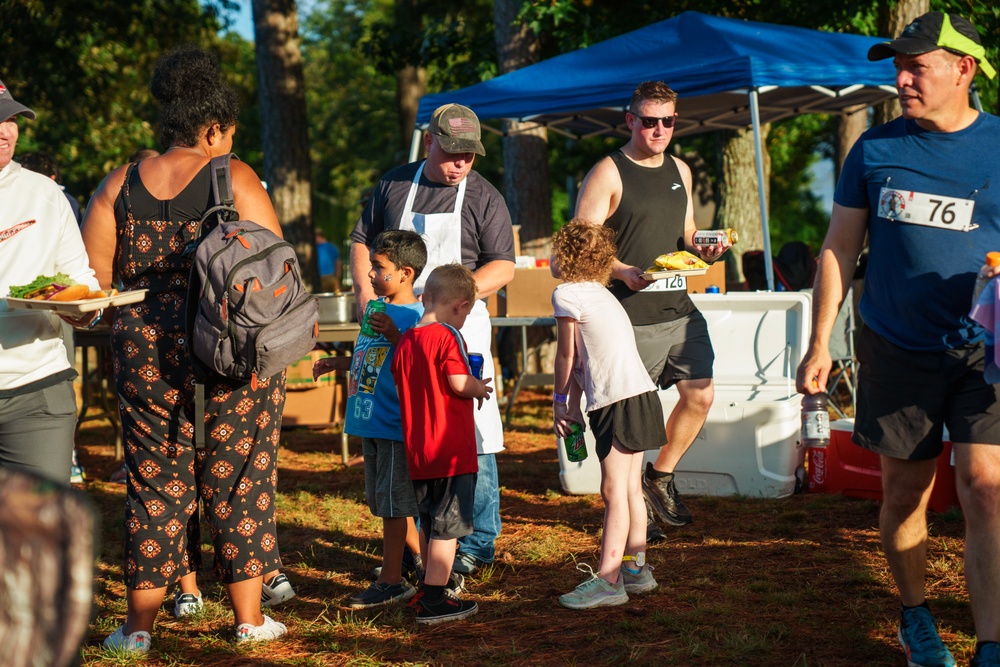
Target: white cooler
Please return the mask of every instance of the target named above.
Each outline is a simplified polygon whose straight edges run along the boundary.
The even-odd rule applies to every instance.
[[[799,443],[801,395],[795,392],[795,372],[808,344],[811,315],[811,296],[803,292],[734,292],[726,294],[691,294],[693,300],[707,321],[715,352],[715,399],[704,427],[674,472],[679,493],[689,495],[781,497],[794,493],[804,483],[804,449]],[[582,463],[568,462],[561,438],[557,438],[562,489],[569,494],[600,493],[600,466],[594,450],[594,440],[588,426],[586,437],[588,456]],[[659,392],[665,419],[677,403],[678,394],[675,388]],[[645,461],[654,461],[658,451],[645,452]]]

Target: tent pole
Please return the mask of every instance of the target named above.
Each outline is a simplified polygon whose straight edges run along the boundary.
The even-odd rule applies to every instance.
[[[408,162],[414,162],[418,160],[420,151],[420,143],[422,132],[419,127],[415,127],[412,134],[411,143]]]
[[[973,82],[970,87],[970,94],[972,105],[978,112],[982,113],[983,110],[980,98],[976,84]]]
[[[764,264],[768,291],[775,291],[773,261],[769,231],[769,225],[767,205],[765,197],[765,186],[763,162],[763,148],[761,136],[758,93],[757,88],[751,88],[750,93],[750,107],[754,141],[759,201],[763,240]]]

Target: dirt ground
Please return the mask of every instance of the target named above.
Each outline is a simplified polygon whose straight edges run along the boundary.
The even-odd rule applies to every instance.
[[[556,598],[583,580],[576,562],[596,564],[603,507],[598,496],[567,496],[560,491],[558,461],[546,413],[546,396],[527,393],[518,405],[518,415],[498,461],[501,483],[503,528],[494,565],[469,578],[467,595],[478,602],[481,611],[467,621],[419,630],[405,605],[374,612],[351,612],[339,606],[345,596],[366,584],[380,547],[379,527],[364,507],[362,468],[341,465],[337,433],[300,429],[285,431],[279,459],[279,538],[287,572],[298,596],[275,610],[274,617],[290,626],[289,637],[248,651],[227,642],[230,618],[219,601],[218,612],[184,622],[174,620],[164,605],[147,665],[383,665],[395,664],[474,665],[623,665],[895,666],[906,664],[895,638],[898,606],[877,538],[878,506],[875,502],[810,493],[781,499],[689,497],[695,523],[669,531],[666,541],[647,548],[660,588],[621,607],[575,612],[561,608]],[[115,665],[95,645],[123,619],[120,530],[123,487],[105,482],[116,467],[108,429],[95,422],[82,430],[80,453],[92,481],[85,486],[100,512],[103,526],[91,644],[84,649],[83,665]],[[945,639],[962,665],[970,658],[975,638],[961,566],[963,524],[959,511],[930,515],[932,537],[927,593]],[[221,587],[203,583],[207,599],[222,600]]]

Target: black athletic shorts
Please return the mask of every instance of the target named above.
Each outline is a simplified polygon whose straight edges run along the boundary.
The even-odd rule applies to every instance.
[[[657,449],[666,444],[665,423],[661,404],[656,391],[652,391],[622,400],[588,413],[590,427],[595,437],[598,460],[603,461],[611,451],[614,439],[627,449],[634,451],[643,451]]]
[[[947,425],[950,442],[972,444],[1000,444],[1000,403],[996,385],[987,384],[983,377],[985,353],[983,342],[940,352],[915,352],[898,347],[865,326],[859,336],[858,357],[859,361],[857,411],[853,441],[866,449],[894,458],[910,460],[926,460],[936,458],[942,451],[943,427]]]
[[[456,539],[473,533],[474,502],[477,473],[469,473],[451,477],[420,480],[413,480],[414,489],[419,512],[420,528],[431,539],[443,540]]]

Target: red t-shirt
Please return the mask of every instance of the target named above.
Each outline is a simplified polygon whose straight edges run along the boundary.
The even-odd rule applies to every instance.
[[[471,374],[463,338],[457,329],[441,323],[433,323],[425,326],[417,326],[405,331],[396,348],[391,370],[399,397],[403,434],[411,480],[434,479],[478,472],[478,465],[474,416],[474,399],[459,397],[452,389],[448,380],[449,375]]]

